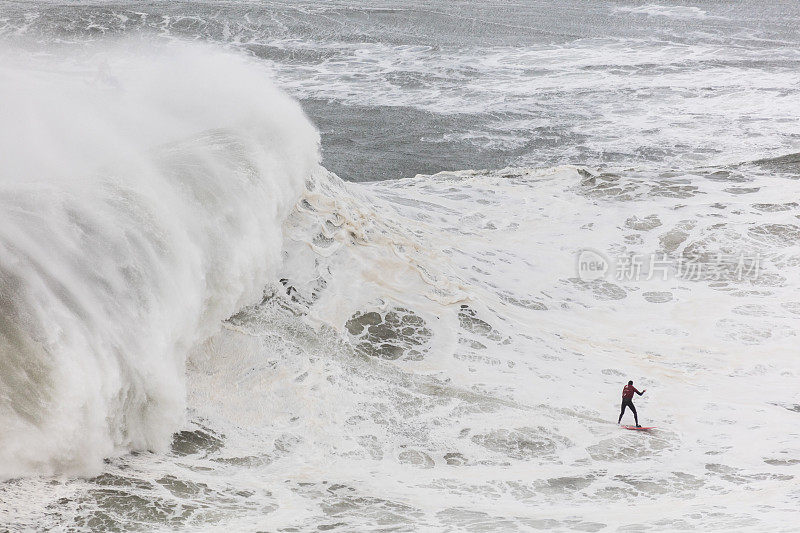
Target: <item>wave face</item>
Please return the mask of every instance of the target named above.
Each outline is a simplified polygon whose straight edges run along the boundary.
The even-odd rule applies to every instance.
[[[185,353],[220,328],[220,321],[257,298],[280,262],[281,223],[318,161],[318,135],[296,103],[280,93],[253,63],[199,45],[178,45],[136,52],[137,44],[127,43],[20,63],[12,57],[21,51],[7,50],[0,60],[0,145],[4,146],[0,178],[0,400],[0,478],[35,472],[97,472],[103,458],[128,450],[164,450],[183,419],[185,407]]]

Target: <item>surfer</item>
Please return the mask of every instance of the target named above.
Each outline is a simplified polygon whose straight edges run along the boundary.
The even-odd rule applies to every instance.
[[[627,406],[633,413],[635,419],[636,427],[641,427],[638,422],[638,417],[637,412],[632,402],[633,395],[635,393],[641,396],[646,390],[639,391],[634,387],[632,379],[623,389],[622,394],[622,399],[621,410],[618,421],[619,424]]]

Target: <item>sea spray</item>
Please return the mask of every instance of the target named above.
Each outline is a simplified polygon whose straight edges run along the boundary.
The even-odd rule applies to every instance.
[[[318,161],[318,135],[296,103],[276,89],[258,66],[242,58],[197,45],[171,45],[139,53],[133,43],[34,57],[19,49],[0,57],[0,154],[0,478],[36,472],[96,473],[105,457],[129,450],[164,450],[184,416],[184,354],[219,329],[221,321],[258,297],[280,261],[281,223]]]

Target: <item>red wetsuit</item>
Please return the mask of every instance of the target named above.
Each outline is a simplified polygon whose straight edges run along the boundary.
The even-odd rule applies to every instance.
[[[622,392],[622,400],[631,400],[636,392],[639,395],[643,394],[634,387],[635,386],[629,385],[625,385]]]
[[[635,393],[640,395],[643,393],[636,389],[633,385],[625,385],[622,392],[622,398],[621,411],[619,416],[618,423],[620,422],[625,411],[626,407],[630,409],[634,416],[635,422],[637,427],[639,426],[638,419],[638,415],[636,410],[632,402],[632,399]]]

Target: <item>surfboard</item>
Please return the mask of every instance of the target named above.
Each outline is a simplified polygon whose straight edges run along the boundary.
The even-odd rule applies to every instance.
[[[621,427],[625,429],[632,430],[649,430],[657,428],[655,426],[649,427],[639,427],[627,425],[622,425]]]

